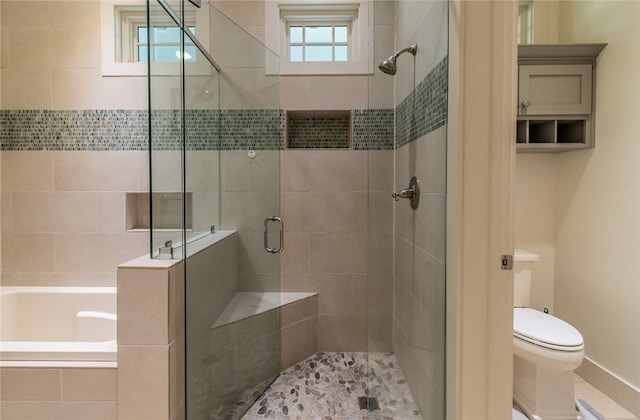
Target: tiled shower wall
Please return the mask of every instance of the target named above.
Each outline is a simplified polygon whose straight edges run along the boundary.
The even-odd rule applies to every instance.
[[[444,419],[445,323],[445,262],[446,228],[447,79],[448,75],[447,42],[448,27],[447,20],[448,2],[421,2],[398,0],[396,7],[396,43],[402,47],[415,43],[419,44],[413,67],[406,56],[400,57],[396,77],[396,136],[395,189],[407,188],[411,176],[418,176],[421,189],[420,206],[414,211],[407,202],[397,202],[395,217],[394,332],[394,349],[413,395],[424,419]]]
[[[1,53],[2,79],[0,126],[2,142],[2,285],[115,285],[116,265],[148,251],[148,235],[127,233],[125,227],[125,192],[147,191],[147,155],[140,146],[143,140],[138,130],[141,117],[140,110],[146,108],[146,82],[144,78],[128,77],[109,78],[100,76],[100,1],[2,1],[2,49]]]

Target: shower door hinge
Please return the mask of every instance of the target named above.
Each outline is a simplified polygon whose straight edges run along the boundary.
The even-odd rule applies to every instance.
[[[513,268],[513,255],[502,255],[501,258],[501,269],[504,270],[512,270]]]

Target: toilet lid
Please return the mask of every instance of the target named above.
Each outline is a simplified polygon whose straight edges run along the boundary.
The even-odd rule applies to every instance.
[[[584,348],[583,338],[578,330],[568,323],[551,315],[529,308],[513,308],[514,320],[514,335],[519,338],[537,345],[556,350],[571,351],[576,351]]]

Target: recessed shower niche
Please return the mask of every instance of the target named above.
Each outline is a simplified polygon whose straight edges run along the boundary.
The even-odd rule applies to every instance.
[[[319,111],[287,111],[287,128],[286,132],[287,140],[287,147],[291,149],[349,149],[351,145],[351,111],[347,110],[321,110]]]
[[[178,192],[158,192],[151,195],[153,202],[154,213],[153,218],[154,230],[178,231],[182,230],[182,214],[183,210],[182,205],[183,194]],[[126,193],[126,225],[127,231],[149,231],[151,226],[150,199],[150,194],[143,192],[134,192],[132,193]],[[186,224],[185,229],[191,230],[193,217],[192,195],[191,191],[184,194],[185,204],[185,218]]]

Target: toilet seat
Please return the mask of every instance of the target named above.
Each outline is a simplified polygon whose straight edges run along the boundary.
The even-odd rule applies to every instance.
[[[544,313],[531,308],[514,308],[513,313],[514,335],[519,338],[530,343],[549,349],[564,351],[578,351],[584,348],[583,338],[577,329],[568,323],[549,314]]]

